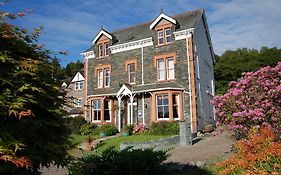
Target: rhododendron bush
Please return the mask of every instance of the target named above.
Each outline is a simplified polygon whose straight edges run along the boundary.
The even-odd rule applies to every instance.
[[[251,127],[261,128],[262,127],[267,127],[271,128],[276,134],[280,136],[281,128],[281,61],[274,67],[265,67],[260,69],[255,72],[251,72],[243,73],[243,77],[239,81],[235,82],[235,81],[230,82],[229,86],[230,88],[225,95],[215,97],[212,103],[216,107],[215,112],[219,123],[227,125],[231,130],[235,131],[238,137],[246,137],[248,132]]]

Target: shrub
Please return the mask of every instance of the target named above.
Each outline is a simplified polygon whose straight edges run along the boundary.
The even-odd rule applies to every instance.
[[[179,133],[179,123],[175,121],[170,122],[166,121],[161,122],[153,123],[152,123],[151,127],[148,133],[150,134],[157,135],[178,135]]]
[[[66,126],[70,129],[72,134],[78,134],[80,133],[80,129],[82,125],[87,123],[85,119],[81,116],[77,116],[79,117],[69,117],[65,118],[65,122]]]
[[[156,175],[161,174],[166,174],[167,172],[166,166],[162,163],[166,158],[166,152],[162,151],[154,151],[150,149],[142,150],[131,150],[127,149],[120,151],[118,151],[112,148],[109,148],[105,150],[100,152],[97,150],[95,150],[90,154],[81,158],[78,158],[74,163],[70,165],[69,170],[70,175],[109,175],[107,174],[114,175],[149,175],[151,174]]]
[[[80,129],[80,134],[83,135],[91,135],[89,134],[94,135],[98,135],[98,131],[97,130],[98,126],[95,124],[91,124],[85,123],[87,124],[83,124]]]
[[[247,137],[247,133],[251,127],[272,127],[274,132],[280,135],[281,129],[281,72],[281,62],[279,62],[277,66],[272,68],[268,66],[260,69],[258,71],[254,72],[243,73],[244,77],[243,77],[237,82],[233,81],[229,83],[230,88],[225,95],[221,96],[216,96],[212,102],[216,108],[215,112],[218,117],[219,123],[227,125],[230,129],[236,132],[237,137],[243,138]]]
[[[131,135],[133,134],[133,131],[134,125],[126,125],[126,126],[122,128],[122,132],[128,132],[130,136]]]
[[[136,134],[138,134],[143,133],[147,131],[146,125],[144,124],[137,124],[133,125],[133,126],[132,130],[133,128],[133,133]]]
[[[118,131],[116,127],[112,124],[103,124],[105,125],[101,125],[99,128],[99,131],[103,133],[108,136],[110,136],[116,134]]]
[[[268,128],[262,128],[259,133],[257,128],[253,128],[250,132],[248,140],[243,140],[237,141],[235,145],[236,153],[228,159],[216,165],[223,170],[219,173],[223,175],[234,174],[250,174],[275,174],[277,175],[281,173],[281,144],[279,139],[271,129],[267,127]]]

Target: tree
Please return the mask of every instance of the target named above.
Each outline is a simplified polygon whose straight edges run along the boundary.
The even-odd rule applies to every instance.
[[[44,166],[48,167],[51,163],[62,166],[67,164],[68,152],[70,145],[68,140],[70,132],[65,125],[62,117],[64,114],[62,107],[64,99],[59,89],[60,84],[56,83],[55,70],[55,60],[49,56],[50,52],[36,43],[40,33],[40,28],[35,29],[31,34],[25,29],[9,24],[9,19],[19,16],[25,16],[21,13],[15,15],[7,13],[1,12],[0,21],[0,63],[0,137],[0,174],[38,174],[39,166]]]
[[[277,62],[281,61],[281,49],[277,49],[276,47],[272,48],[262,47],[260,51],[253,49],[251,50],[246,48],[238,49],[234,51],[226,51],[220,56],[216,56],[216,63],[214,67],[214,72],[216,83],[216,94],[223,94],[227,91],[228,85],[230,81],[236,81],[240,77],[243,72],[255,71],[262,67],[267,66],[273,66],[277,64]]]
[[[71,62],[67,64],[64,70],[65,72],[66,78],[73,78],[74,75],[83,68],[83,63],[78,60],[77,62]]]
[[[228,90],[226,94],[220,96],[216,96],[212,102],[212,103],[216,108],[215,112],[217,116],[220,123],[226,125],[237,134],[238,137],[247,137],[247,133],[252,127],[259,128],[266,127],[270,127],[279,137],[281,134],[281,61],[276,66],[272,68],[268,66],[260,69],[255,72],[251,72],[243,73],[244,76],[237,82],[233,81],[229,84],[230,89]]]

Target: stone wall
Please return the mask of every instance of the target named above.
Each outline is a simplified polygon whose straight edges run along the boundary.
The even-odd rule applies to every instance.
[[[147,149],[162,150],[166,150],[170,148],[172,148],[179,145],[180,143],[180,136],[176,135],[178,136],[173,136],[166,138],[162,138],[155,140],[143,142],[131,142],[121,143],[120,145],[120,149],[122,150],[129,147],[132,147],[132,149]]]

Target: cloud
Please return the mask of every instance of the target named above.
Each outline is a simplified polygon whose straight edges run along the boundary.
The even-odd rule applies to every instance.
[[[279,8],[281,4],[279,0],[263,1],[247,0],[249,1],[236,0],[238,1],[232,1],[221,3],[215,3],[212,8],[214,9],[208,13],[208,19],[212,38],[214,47],[216,53],[221,54],[226,50],[231,50],[243,47],[260,49],[259,48],[263,46],[275,47],[274,46],[281,47],[281,37],[280,33],[281,29],[281,25],[280,20],[281,12]]]
[[[45,34],[42,36],[40,41],[46,43],[48,48],[56,50],[69,50],[70,54],[66,60],[74,60],[81,59],[79,54],[91,46],[91,41],[98,32],[101,26],[110,31],[116,30],[155,19],[162,8],[167,15],[173,15],[200,8],[205,9],[215,52],[220,55],[226,50],[244,47],[251,48],[259,48],[262,46],[276,47],[281,47],[281,23],[279,19],[281,15],[281,10],[279,10],[281,4],[279,0],[262,1],[250,0],[246,1],[242,0],[220,0],[210,1],[200,0],[196,1],[190,0],[159,0],[155,1],[147,0],[116,0],[112,1],[106,0],[86,0],[82,1],[70,0],[47,0],[35,1],[24,0],[20,1],[11,1],[12,10],[27,9],[25,8],[34,9],[34,13],[22,20],[21,24],[32,28],[43,25]]]

